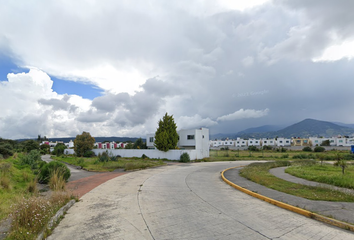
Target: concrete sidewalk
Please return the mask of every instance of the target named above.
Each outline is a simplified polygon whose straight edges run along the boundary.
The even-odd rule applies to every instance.
[[[224,175],[228,180],[242,187],[262,195],[303,209],[336,219],[342,221],[354,224],[354,203],[340,202],[316,201],[303,198],[280,192],[263,186],[255,183],[244,178],[239,175],[239,168],[231,169],[225,172]],[[281,174],[284,179],[288,181],[292,181],[294,177],[290,175],[289,176],[285,176]]]

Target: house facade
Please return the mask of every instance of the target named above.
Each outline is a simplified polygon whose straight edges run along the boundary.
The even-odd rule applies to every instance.
[[[177,132],[179,136],[179,140],[177,144],[177,147],[182,150],[196,150],[197,158],[198,159],[209,157],[209,129],[203,128],[199,128],[201,129],[180,130]],[[155,139],[155,134],[147,134],[146,140],[146,144],[149,149],[155,149],[154,143]]]

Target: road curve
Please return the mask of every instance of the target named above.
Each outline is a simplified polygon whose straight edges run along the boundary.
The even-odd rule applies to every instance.
[[[48,239],[241,239],[245,240],[250,239],[353,239],[354,235],[350,232],[326,225],[269,204],[238,191],[223,182],[220,177],[220,171],[230,167],[249,163],[239,162],[198,163],[169,166],[134,172],[115,178],[101,185],[82,197],[80,202],[75,204],[68,212],[66,216]]]

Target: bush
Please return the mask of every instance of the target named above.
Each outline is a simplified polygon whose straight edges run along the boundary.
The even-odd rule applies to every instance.
[[[180,157],[180,162],[184,162],[185,163],[190,162],[190,157],[188,153],[183,153]]]
[[[107,152],[102,152],[104,153],[99,153],[98,156],[98,161],[101,162],[107,162],[111,159],[110,158]]]
[[[325,150],[325,148],[320,146],[318,146],[314,148],[314,152],[324,152]]]
[[[31,167],[31,169],[37,169],[38,167],[40,162],[42,162],[41,158],[41,154],[40,154],[39,150],[32,150],[27,154],[25,155],[20,158],[20,164],[23,165],[27,165]]]
[[[94,157],[95,155],[95,153],[93,151],[89,150],[85,152],[83,156],[89,158],[90,157]]]
[[[284,154],[280,157],[283,158],[288,158],[289,156],[289,154]]]
[[[62,143],[58,143],[54,148],[53,152],[51,153],[57,156],[60,156],[64,154],[64,150],[68,147],[64,146],[66,145]]]
[[[141,158],[144,159],[149,159],[149,157],[144,154],[143,154]]]
[[[301,150],[307,152],[312,152],[312,148],[307,146],[308,147],[305,147]]]
[[[255,152],[260,150],[255,146],[249,146],[248,149],[248,151],[254,151]]]
[[[263,150],[272,150],[273,148],[274,147],[265,145],[264,147],[263,145]]]
[[[70,178],[71,174],[69,168],[63,163],[56,161],[52,161],[47,164],[43,165],[40,170],[38,177],[39,178],[39,182],[44,183],[48,183],[51,177],[56,170],[60,176],[63,176],[63,179],[66,181]]]

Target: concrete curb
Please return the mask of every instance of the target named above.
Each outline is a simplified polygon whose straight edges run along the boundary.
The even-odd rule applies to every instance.
[[[44,227],[44,228],[38,236],[36,240],[40,240],[44,239],[44,233],[45,233],[47,229],[51,229],[55,223],[61,216],[65,214],[65,213],[69,208],[73,206],[76,201],[73,199],[66,204],[66,205],[59,209],[55,215],[51,218],[46,227]]]
[[[234,183],[228,180],[224,175],[225,172],[231,169],[240,168],[245,166],[237,166],[239,167],[234,167],[226,169],[221,172],[221,176],[224,182],[225,182],[236,189],[245,193],[251,196],[267,202],[269,203],[296,213],[319,221],[322,222],[344,229],[354,232],[354,225],[349,224],[341,221],[320,215],[288,204],[267,197],[251,191],[247,189],[237,185]]]

